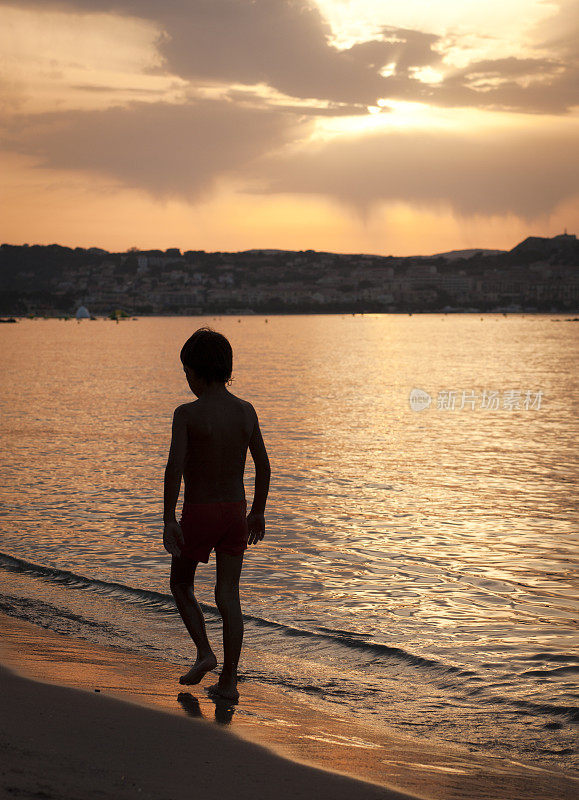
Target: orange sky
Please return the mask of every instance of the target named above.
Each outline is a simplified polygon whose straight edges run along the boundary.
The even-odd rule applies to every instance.
[[[0,187],[1,241],[13,243],[57,243],[79,246],[240,250],[257,247],[407,255],[473,247],[510,248],[527,236],[576,232],[579,215],[579,165],[576,153],[579,129],[578,0],[489,0],[485,3],[371,0],[164,0],[25,0],[0,2],[0,111]]]

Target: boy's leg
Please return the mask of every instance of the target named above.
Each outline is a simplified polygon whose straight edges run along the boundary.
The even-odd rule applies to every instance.
[[[199,683],[205,674],[217,666],[217,660],[208,640],[206,632],[204,616],[194,594],[194,580],[195,570],[198,562],[184,557],[177,558],[172,556],[170,587],[178,609],[186,627],[197,648],[197,658],[192,668],[180,678],[180,683],[189,685]]]
[[[212,691],[230,699],[238,699],[239,694],[237,690],[237,670],[243,638],[243,622],[239,594],[239,582],[243,560],[243,553],[236,556],[221,552],[216,552],[217,576],[215,590],[215,597],[218,608],[223,620],[223,639],[224,659],[223,666],[219,682],[208,688]]]

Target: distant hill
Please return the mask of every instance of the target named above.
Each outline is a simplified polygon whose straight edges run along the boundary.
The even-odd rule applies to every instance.
[[[507,252],[503,250],[483,249],[467,249],[463,250],[455,250],[442,253],[438,253],[426,258],[443,258],[450,261],[455,260],[471,258],[473,256],[489,256],[498,255]]]
[[[539,237],[529,237],[509,251],[509,256],[516,257],[523,262],[530,263],[534,261],[558,261],[562,259],[569,263],[579,264],[579,243],[575,235],[565,233],[551,238]]]
[[[263,249],[255,248],[250,250],[240,251],[243,254],[273,255],[289,253],[293,253],[297,251],[274,249]]]
[[[535,262],[548,262],[553,264],[562,263],[579,265],[579,243],[575,235],[566,233],[553,237],[529,237],[510,250],[476,249],[453,250],[428,256],[414,256],[410,258],[419,259],[431,259],[442,258],[449,262],[472,259],[472,257],[497,259],[496,263],[505,265],[522,264],[531,264]]]

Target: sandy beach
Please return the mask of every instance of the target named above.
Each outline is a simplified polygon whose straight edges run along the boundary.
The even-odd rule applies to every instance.
[[[199,795],[207,798],[310,797],[399,800],[411,796],[284,758],[259,745],[244,741],[206,720],[173,715],[106,696],[104,689],[90,692],[28,680],[3,667],[0,671],[2,773],[0,787],[1,797],[86,798],[188,798]],[[61,656],[65,659],[69,640],[62,636]],[[13,636],[18,628],[8,622],[3,631],[11,627]],[[38,629],[37,645],[45,633]]]
[[[4,616],[0,624],[1,746],[4,754],[0,790],[2,797],[182,798],[201,791],[206,798],[240,797],[405,798],[573,798],[579,783],[561,773],[469,753],[467,749],[441,747],[432,742],[407,740],[297,703],[264,688],[243,682],[238,707],[210,699],[201,684],[183,693],[176,680],[180,666],[141,657],[128,651],[108,649]]]
[[[0,673],[2,701],[2,797],[89,798],[187,798],[200,795],[207,798],[308,797],[401,799],[409,796],[293,762],[273,754],[261,747],[237,740],[212,725],[173,716],[97,694],[33,682],[2,669]]]

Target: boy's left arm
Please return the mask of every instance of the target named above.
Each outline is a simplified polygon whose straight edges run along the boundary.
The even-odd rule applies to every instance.
[[[180,556],[184,540],[181,528],[176,519],[175,510],[179,495],[185,460],[187,445],[187,436],[186,413],[184,408],[180,405],[175,411],[173,417],[171,446],[165,471],[164,484],[164,545],[166,550],[176,557]]]

